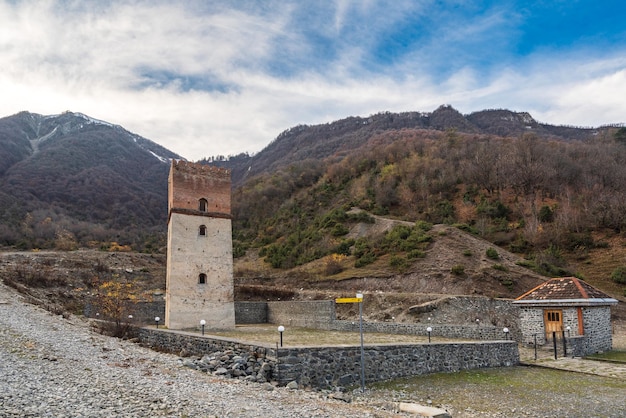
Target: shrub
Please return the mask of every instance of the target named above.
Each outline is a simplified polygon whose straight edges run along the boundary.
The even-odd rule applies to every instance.
[[[374,251],[366,240],[360,237],[355,243],[354,254],[356,258],[355,263],[355,267],[359,268],[372,263],[377,259],[376,255]]]
[[[626,266],[621,266],[619,267],[618,267],[613,271],[611,275],[611,279],[615,282],[621,284],[626,284]]]
[[[567,250],[572,251],[579,249],[590,249],[596,247],[591,233],[587,232],[582,233],[569,233],[565,236],[563,241],[563,245]]]
[[[508,268],[505,266],[501,264],[494,264],[492,267],[497,270],[505,272],[508,271]]]
[[[479,230],[476,228],[467,224],[463,223],[458,223],[451,225],[453,226],[460,230],[467,232],[474,235],[480,235]]]
[[[332,236],[338,237],[341,236],[348,234],[349,230],[347,227],[342,224],[338,223],[336,224],[335,224],[331,231]]]
[[[348,214],[348,220],[352,222],[363,223],[375,223],[375,219],[365,211],[360,211],[360,212]]]
[[[97,289],[93,296],[93,306],[104,321],[99,323],[99,328],[101,333],[116,337],[122,337],[127,336],[132,330],[130,313],[132,313],[138,301],[138,290],[134,284],[120,279],[118,275],[113,275],[112,280],[97,283]]]
[[[484,200],[477,205],[477,213],[488,217],[493,219],[502,218],[507,218],[511,211],[506,205],[499,201],[493,202],[488,202]]]
[[[454,265],[451,269],[451,273],[457,276],[461,276],[465,273],[464,270],[464,266],[462,265]]]
[[[382,247],[387,250],[396,251],[410,251],[416,249],[424,250],[432,240],[432,237],[429,235],[422,229],[423,225],[419,227],[417,226],[397,225],[385,234]]]
[[[428,222],[420,220],[418,222],[417,220],[414,226],[414,227],[425,232],[426,232],[432,229],[432,224]]]
[[[545,205],[540,208],[538,216],[539,221],[548,223],[553,222],[554,218],[554,212],[549,206]]]
[[[438,202],[437,202],[434,208],[430,214],[433,222],[438,223],[446,223],[450,224],[454,222],[455,218],[455,209],[453,204],[447,200],[443,200]]]
[[[351,255],[351,250],[350,248],[355,244],[355,240],[354,239],[350,239],[348,240],[343,240],[337,247],[334,252],[338,254],[344,255],[348,256]]]
[[[233,258],[239,258],[245,256],[247,250],[247,246],[240,241],[238,240],[233,240]]]
[[[497,250],[492,247],[489,247],[486,251],[486,256],[490,259],[496,260],[500,258],[498,253]]]
[[[423,258],[427,255],[426,254],[424,251],[417,249],[415,249],[408,252],[407,257],[408,259]]]
[[[6,270],[3,280],[6,284],[12,287],[17,288],[16,282],[32,288],[39,288],[62,287],[67,285],[67,279],[61,276],[53,274],[53,272],[49,267],[39,268],[25,264],[20,264]]]
[[[405,270],[408,266],[408,260],[405,258],[397,255],[393,255],[395,256],[392,256],[389,262],[390,267],[400,270]]]
[[[355,260],[355,267],[358,268],[363,267],[376,261],[376,257],[374,253],[369,252],[362,255],[362,256]]]
[[[503,279],[499,279],[500,283],[506,287],[507,287],[508,290],[513,290],[514,284],[514,282],[509,278],[501,278]]]
[[[468,249],[467,249],[463,251],[463,255],[467,257],[469,257],[473,255],[472,251]]]
[[[328,277],[329,276],[337,274],[343,271],[343,268],[341,262],[346,256],[338,254],[333,254],[326,260],[325,273]]]

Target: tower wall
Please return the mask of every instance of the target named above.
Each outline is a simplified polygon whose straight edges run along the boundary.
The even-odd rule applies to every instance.
[[[216,215],[222,214],[229,218],[231,213],[231,184],[230,171],[226,169],[182,161],[172,161],[168,182],[168,209],[171,213],[172,209],[197,211],[198,207],[198,200],[204,197],[207,201],[207,212]]]
[[[230,208],[230,171],[223,169],[180,161],[173,162],[170,170],[168,199],[169,203],[165,325],[171,329],[198,328],[201,320],[206,320],[206,329],[232,329],[235,325],[233,278],[232,235]]]

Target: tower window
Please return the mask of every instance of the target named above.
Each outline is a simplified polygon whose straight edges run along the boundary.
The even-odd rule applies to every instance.
[[[199,273],[198,283],[201,284],[206,284],[206,274],[202,273],[200,275]]]
[[[201,225],[199,228],[199,235],[202,236],[206,236],[207,234],[207,229],[205,225]]]
[[[203,198],[199,200],[199,211],[203,212],[207,212],[208,210],[208,201],[205,199]]]

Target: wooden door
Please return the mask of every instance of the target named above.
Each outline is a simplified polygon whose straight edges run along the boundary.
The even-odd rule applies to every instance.
[[[556,332],[557,339],[561,339],[562,335],[563,327],[563,321],[562,310],[550,309],[552,310],[544,310],[544,320],[546,336],[546,341],[552,341],[553,332]]]

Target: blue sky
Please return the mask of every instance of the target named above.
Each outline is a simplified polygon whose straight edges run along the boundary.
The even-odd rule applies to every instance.
[[[549,123],[588,126],[626,122],[626,4],[621,1],[423,1],[419,0],[249,1],[76,1],[64,0],[0,1],[0,117],[26,110],[47,115],[71,110],[114,123],[157,142],[188,159],[260,151],[282,131],[296,125],[324,123],[350,116],[366,116],[383,111],[431,111],[447,103],[465,114],[488,108],[503,108],[530,112],[537,120]]]

